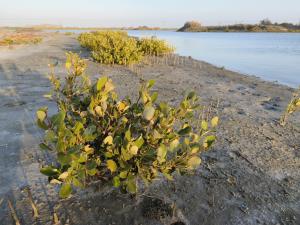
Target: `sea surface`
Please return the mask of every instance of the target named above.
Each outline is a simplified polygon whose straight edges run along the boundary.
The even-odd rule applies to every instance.
[[[300,86],[300,33],[211,33],[184,33],[172,31],[128,31],[129,35],[140,37],[149,37],[154,36],[169,41],[175,47],[178,54],[186,56],[190,56],[196,59],[205,61],[214,65],[238,72],[243,74],[254,75],[268,81],[274,81],[294,87]],[[74,33],[87,32],[80,30],[75,30]],[[60,32],[67,32],[61,29]]]

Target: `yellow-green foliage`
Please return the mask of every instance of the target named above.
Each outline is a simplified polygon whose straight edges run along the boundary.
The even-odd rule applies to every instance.
[[[13,45],[30,44],[37,44],[43,41],[42,37],[29,33],[20,33],[18,34],[14,34],[7,36],[2,39],[0,39],[0,46],[9,46]]]
[[[74,35],[74,32],[65,32],[65,35],[68,36]]]
[[[67,57],[66,68],[68,72],[63,83],[52,73],[49,78],[53,85],[53,92],[47,96],[56,102],[58,107],[58,113],[50,115],[46,106],[37,111],[37,123],[45,132],[44,142],[39,145],[43,149],[53,151],[57,156],[57,162],[42,168],[41,172],[49,177],[52,184],[61,184],[60,196],[64,198],[70,195],[73,187],[85,187],[91,180],[101,180],[130,193],[137,193],[137,180],[148,184],[162,176],[172,180],[175,173],[188,173],[194,171],[201,163],[200,153],[209,149],[215,140],[215,129],[218,123],[218,116],[210,120],[194,119],[201,109],[198,102],[198,97],[191,91],[176,108],[165,102],[157,102],[158,93],[149,91],[154,84],[153,80],[142,85],[139,94],[138,100],[133,100],[129,98],[119,99],[115,91],[112,81],[107,77],[101,77],[93,85],[85,74],[86,64],[77,54],[69,53]]]
[[[280,120],[281,124],[281,125],[285,125],[288,119],[288,116],[292,114],[297,111],[300,111],[300,87],[299,90],[296,92],[294,94],[290,102],[287,107],[285,112],[282,116]]]
[[[97,61],[104,64],[110,64],[129,65],[133,63],[139,62],[143,57],[140,51],[138,51],[137,41],[133,38],[128,36],[126,32],[108,31],[99,31],[101,32],[84,33],[79,36],[79,41],[83,47],[85,47],[91,50],[92,57]]]
[[[97,61],[101,63],[108,64],[113,64],[128,65],[140,62],[144,56],[162,56],[174,52],[174,48],[170,46],[167,42],[154,38],[144,38],[140,40],[129,36],[126,32],[114,31],[98,31],[100,32],[84,33],[81,34],[78,39],[82,47],[88,48],[91,52],[93,58]]]
[[[170,46],[166,41],[158,39],[153,37],[154,38],[142,38],[142,39],[138,41],[138,45],[141,52],[142,51],[144,55],[155,56],[162,56],[170,54],[174,52],[174,47]]]

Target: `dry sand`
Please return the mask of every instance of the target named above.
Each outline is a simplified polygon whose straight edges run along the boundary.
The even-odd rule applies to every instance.
[[[194,176],[179,177],[173,182],[161,181],[151,185],[146,194],[138,199],[128,195],[124,195],[115,190],[95,185],[84,191],[80,191],[71,198],[63,201],[58,199],[57,189],[49,184],[45,176],[39,174],[39,168],[43,163],[51,161],[51,155],[41,151],[38,146],[43,134],[34,124],[35,110],[44,105],[49,105],[48,101],[42,97],[50,88],[50,84],[46,77],[49,63],[58,63],[56,70],[59,75],[64,75],[65,51],[81,52],[82,56],[88,58],[88,53],[80,47],[74,36],[54,34],[41,44],[10,50],[0,49],[0,214],[0,224],[14,224],[7,201],[11,201],[21,224],[54,224],[53,214],[56,214],[61,224],[120,224],[124,225],[143,224],[184,224],[189,225],[212,224],[216,225],[233,224],[300,224],[300,117],[296,115],[290,121],[286,127],[281,127],[277,122],[291,96],[293,89],[279,84],[263,81],[255,77],[246,76],[219,68],[203,62],[184,57],[177,57],[178,62],[173,65],[174,59],[158,62],[154,65],[144,65],[139,67],[139,76],[127,68],[119,66],[112,67],[100,65],[89,60],[88,72],[95,78],[104,73],[110,76],[116,84],[120,96],[136,96],[140,78],[157,80],[155,88],[160,92],[160,99],[176,103],[183,97],[184,91],[195,90],[201,97],[204,103],[220,100],[219,113],[221,120],[217,143],[211,151],[203,154],[203,163]],[[27,190],[29,188],[39,212],[39,217],[34,220]],[[51,110],[55,110],[55,106],[50,104]]]

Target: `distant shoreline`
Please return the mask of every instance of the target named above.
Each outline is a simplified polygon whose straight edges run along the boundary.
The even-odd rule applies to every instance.
[[[222,26],[202,26],[200,22],[194,21],[186,22],[183,27],[182,27],[176,31],[181,32],[233,32],[254,33],[299,33],[300,31],[300,25],[297,25],[289,23],[280,23],[282,24],[274,23],[274,25],[271,21],[267,20],[263,20],[260,24],[238,24]]]
[[[241,24],[241,25],[217,26],[206,26],[186,27],[184,26],[179,29],[177,28],[171,28],[149,27],[145,26],[135,27],[72,27],[50,26],[43,26],[21,27],[0,27],[0,29],[15,30],[31,31],[54,30],[52,31],[59,30],[64,30],[68,31],[77,30],[89,31],[94,30],[92,31],[109,30],[122,30],[127,31],[131,30],[142,31],[170,31],[179,32],[202,33],[212,33],[216,32],[225,33],[300,33],[300,25],[298,29],[289,29],[279,26],[264,26],[264,27],[257,25],[245,25]]]

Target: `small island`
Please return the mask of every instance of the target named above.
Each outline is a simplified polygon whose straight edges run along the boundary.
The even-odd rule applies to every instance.
[[[286,23],[273,23],[268,19],[262,19],[259,24],[236,24],[232,25],[216,26],[203,26],[200,22],[196,21],[190,21],[185,23],[184,26],[177,30],[179,32],[300,32],[300,24]]]

